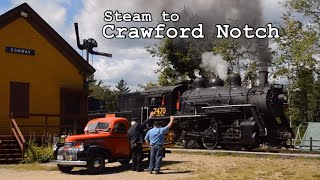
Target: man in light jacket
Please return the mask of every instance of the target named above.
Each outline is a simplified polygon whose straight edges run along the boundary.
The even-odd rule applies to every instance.
[[[150,130],[147,133],[145,137],[146,142],[150,147],[150,156],[149,169],[149,173],[152,174],[153,170],[155,170],[155,174],[160,174],[163,172],[160,172],[160,168],[162,161],[163,153],[163,149],[164,139],[165,133],[167,133],[173,124],[174,118],[173,116],[170,116],[170,121],[168,125],[164,127],[161,127],[159,121],[154,121],[154,127]]]

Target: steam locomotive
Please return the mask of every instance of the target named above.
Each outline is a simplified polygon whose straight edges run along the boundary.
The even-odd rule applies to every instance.
[[[162,120],[165,124],[171,114],[177,117],[173,127],[177,141],[187,148],[193,148],[200,145],[208,149],[213,149],[219,146],[225,149],[239,150],[244,149],[249,150],[258,147],[262,144],[281,147],[287,146],[288,142],[293,138],[293,132],[284,111],[286,103],[286,96],[283,85],[269,85],[267,80],[268,74],[268,70],[262,68],[259,73],[259,85],[251,88],[246,88],[241,86],[241,79],[239,74],[233,74],[229,75],[228,80],[231,86],[224,86],[224,81],[218,78],[212,79],[207,82],[201,78],[196,78],[192,84],[179,84],[174,86],[160,87],[156,87],[145,91],[126,94],[119,97],[119,103],[120,111],[118,114],[129,119],[137,118],[142,121],[146,118],[150,111],[154,111],[156,115],[155,120]]]

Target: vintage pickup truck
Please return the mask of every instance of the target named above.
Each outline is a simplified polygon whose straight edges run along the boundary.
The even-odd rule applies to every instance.
[[[84,134],[70,136],[66,138],[64,143],[58,143],[54,145],[54,153],[55,161],[59,170],[62,172],[67,173],[71,172],[74,167],[87,167],[88,173],[93,174],[98,174],[104,171],[105,164],[117,161],[124,166],[129,163],[131,158],[131,154],[129,145],[127,132],[130,126],[129,122],[127,119],[120,117],[115,117],[115,115],[106,115],[106,118],[99,118],[91,120],[88,122],[84,130]],[[164,149],[173,146],[173,132],[169,131],[166,135]],[[150,150],[145,143],[143,149],[144,154],[147,158]]]

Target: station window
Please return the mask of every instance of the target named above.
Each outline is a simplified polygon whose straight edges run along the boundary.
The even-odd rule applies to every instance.
[[[28,117],[29,115],[29,83],[15,82],[10,82],[10,114],[13,114],[14,117]]]

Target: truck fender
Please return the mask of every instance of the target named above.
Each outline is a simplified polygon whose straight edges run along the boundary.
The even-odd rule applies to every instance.
[[[112,162],[112,154],[110,149],[97,145],[92,145],[88,147],[86,151],[87,151],[87,155],[88,157],[93,154],[95,153],[99,153],[104,155],[105,159],[108,159],[108,162]]]

